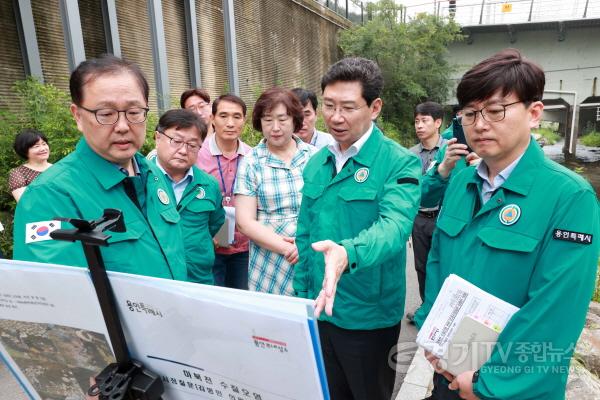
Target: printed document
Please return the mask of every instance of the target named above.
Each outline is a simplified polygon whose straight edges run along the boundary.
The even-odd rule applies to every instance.
[[[473,343],[465,343],[481,340],[489,341],[494,340],[506,325],[518,308],[486,292],[456,275],[451,274],[444,282],[431,310],[417,336],[416,343],[442,360],[448,361],[449,346],[455,341],[456,346],[462,346],[466,351],[472,351]],[[457,358],[461,360],[458,370],[477,367],[464,362],[469,356],[466,352],[459,358],[455,347],[449,350],[453,360],[457,365]],[[480,355],[475,354],[475,363],[482,363]],[[456,373],[457,369],[449,365],[446,370]],[[454,338],[458,330],[461,338]],[[487,357],[491,350],[489,345]]]

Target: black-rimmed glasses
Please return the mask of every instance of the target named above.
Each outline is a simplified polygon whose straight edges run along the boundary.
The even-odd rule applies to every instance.
[[[174,149],[178,149],[185,144],[187,150],[191,152],[198,152],[201,146],[199,144],[195,143],[186,142],[178,138],[176,138],[172,137],[161,131],[156,131],[168,138],[170,146]]]
[[[89,109],[82,106],[77,106],[80,108],[95,115],[97,122],[102,125],[113,125],[117,123],[121,113],[124,113],[126,120],[133,124],[143,123],[146,119],[149,108],[137,107],[133,107],[126,110],[119,110],[107,108],[93,109]]]
[[[461,126],[468,126],[474,124],[476,120],[478,112],[482,117],[485,121],[492,122],[497,122],[502,121],[505,117],[506,111],[506,107],[523,102],[524,101],[516,101],[508,104],[491,104],[484,107],[478,110],[469,109],[465,109],[460,112],[461,122]]]

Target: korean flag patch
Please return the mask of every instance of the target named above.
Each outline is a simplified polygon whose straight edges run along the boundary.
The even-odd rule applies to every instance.
[[[61,221],[52,220],[50,221],[41,221],[37,222],[27,223],[25,227],[25,242],[26,244],[39,242],[43,241],[54,240],[50,237],[50,233],[56,230],[61,228]]]

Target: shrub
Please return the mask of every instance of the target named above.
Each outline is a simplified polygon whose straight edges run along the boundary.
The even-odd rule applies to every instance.
[[[349,29],[340,31],[339,44],[344,56],[359,56],[375,60],[381,68],[385,83],[382,95],[384,105],[382,115],[386,121],[391,122],[402,132],[414,132],[413,119],[414,107],[419,103],[428,100],[444,103],[452,89],[453,81],[451,77],[456,67],[449,64],[447,56],[448,44],[462,39],[460,26],[451,19],[421,14],[405,23],[398,18],[402,6],[391,0],[381,0],[376,2],[370,2],[368,8],[373,18],[361,25],[356,25]],[[398,135],[403,138],[403,134]]]
[[[593,131],[580,138],[580,141],[583,145],[591,147],[600,147],[600,133],[595,131]]]
[[[531,133],[538,134],[541,136],[546,140],[547,144],[551,145],[554,144],[560,140],[560,135],[556,132],[548,128],[545,128],[541,127],[543,128],[533,129]]]

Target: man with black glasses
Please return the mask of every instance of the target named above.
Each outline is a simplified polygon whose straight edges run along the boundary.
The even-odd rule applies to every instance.
[[[419,180],[420,166],[416,156],[385,136],[374,122],[382,111],[383,76],[379,67],[374,61],[361,58],[346,58],[331,66],[320,82],[323,92],[323,113],[328,129],[336,141],[314,154],[303,172],[304,184],[296,237],[299,259],[294,271],[294,286],[297,296],[316,299],[315,313],[318,319],[320,339],[331,400],[389,400],[393,392],[395,371],[388,359],[398,340],[405,299],[406,242],[410,234],[420,198]]]
[[[51,240],[50,233],[55,229],[72,227],[69,223],[54,220],[56,216],[86,219],[97,219],[107,207],[122,210],[126,228],[126,232],[111,232],[110,246],[100,249],[108,270],[179,280],[188,280],[182,239],[178,222],[180,217],[155,166],[150,166],[138,152],[145,138],[149,90],[147,81],[137,65],[112,56],[83,61],[70,76],[71,112],[83,136],[74,151],[42,174],[26,190],[16,209],[14,228],[14,259],[85,267],[87,264],[81,244]]]
[[[223,224],[225,217],[220,189],[215,178],[195,166],[199,151],[207,134],[207,127],[196,113],[182,108],[166,111],[159,120],[155,135],[157,155],[154,161],[162,173],[168,187],[171,200],[176,204],[181,218],[180,224],[184,241],[185,252],[189,281],[204,284],[214,284],[213,273],[213,266],[215,259],[215,252],[213,238]]]
[[[488,361],[478,370],[465,371],[457,376],[450,375],[432,354],[426,355],[438,372],[434,378],[435,387],[431,399],[564,399],[571,356],[584,324],[595,282],[599,248],[600,218],[597,198],[590,184],[577,174],[548,159],[531,135],[531,129],[537,127],[542,117],[545,78],[543,70],[514,49],[506,49],[477,64],[464,75],[457,87],[457,98],[461,107],[461,121],[469,145],[482,160],[477,167],[466,167],[451,179],[439,215],[428,260],[424,303],[414,317],[420,327],[430,311],[444,281],[451,274],[456,274],[487,292],[519,308],[502,331]]]

